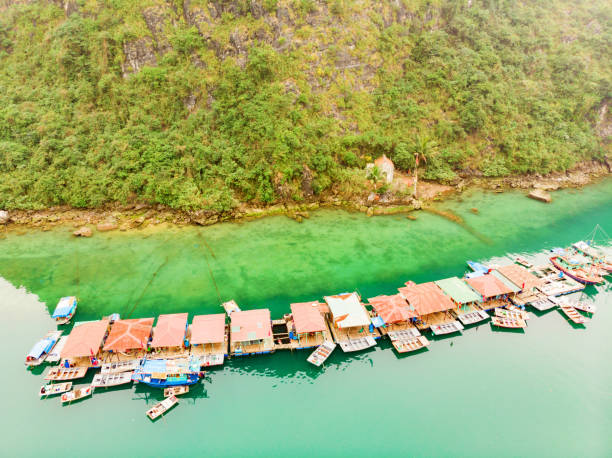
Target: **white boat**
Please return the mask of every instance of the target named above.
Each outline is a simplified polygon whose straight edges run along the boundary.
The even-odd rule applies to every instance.
[[[418,336],[405,339],[401,339],[391,340],[394,347],[399,353],[403,353],[415,351],[424,348],[430,344],[429,340],[424,336],[420,335]]]
[[[418,329],[414,327],[409,328],[400,330],[392,331],[388,331],[387,334],[392,341],[395,340],[409,339],[420,336],[421,334]]]
[[[123,372],[115,374],[113,373],[100,374],[96,374],[93,379],[92,384],[93,387],[108,387],[131,383],[134,371],[127,372]]]
[[[584,324],[586,321],[585,317],[578,313],[574,307],[566,305],[563,305],[558,308],[571,320],[571,321],[577,324]]]
[[[72,386],[72,382],[66,382],[62,383],[54,384],[49,384],[42,386],[39,391],[39,396],[44,397],[51,396],[64,393],[71,390]]]
[[[192,355],[192,358],[199,360],[201,367],[206,367],[218,365],[222,365],[224,362],[224,354],[220,353],[221,354],[216,354],[198,355],[196,356]]]
[[[57,324],[60,325],[67,324],[72,318],[76,312],[77,306],[77,298],[73,296],[63,297],[60,299],[52,316],[53,319],[55,319]]]
[[[63,368],[59,367],[50,370],[45,377],[45,380],[61,381],[78,379],[79,378],[85,377],[88,368],[84,367],[67,368]]]
[[[117,362],[106,363],[102,364],[101,370],[101,374],[116,374],[124,372],[133,371],[137,369],[140,365],[141,359],[134,359],[132,360]]]
[[[45,361],[49,363],[58,363],[61,358],[61,353],[68,339],[68,336],[62,336],[55,345],[49,353]]]
[[[463,314],[457,314],[458,320],[464,325],[469,325],[488,319],[489,315],[485,311],[481,310],[477,310]]]
[[[591,314],[596,312],[596,306],[592,305],[585,302],[571,302],[566,296],[557,297],[551,298],[552,302],[561,307],[568,307],[583,311]]]
[[[182,386],[177,386],[169,387],[164,389],[164,397],[176,396],[188,393],[189,391],[189,386],[185,385],[180,385]]]
[[[516,258],[515,256],[514,262],[526,268],[532,268],[533,266],[533,264],[528,261],[528,260],[521,256],[517,256]]]
[[[492,322],[495,326],[514,329],[519,328],[526,328],[526,321],[519,319],[514,319],[496,316],[492,316]]]
[[[543,298],[530,302],[529,304],[536,309],[540,311],[546,311],[557,306],[555,303],[550,300],[550,298],[546,297],[547,298]]]
[[[591,314],[595,313],[597,309],[595,305],[589,304],[585,302],[577,302],[572,304],[573,307],[577,310],[579,310],[587,313],[591,313]]]
[[[430,328],[434,335],[443,335],[462,331],[464,328],[460,322],[456,321],[452,321],[452,322],[435,325],[431,325]]]
[[[521,310],[511,310],[500,308],[495,308],[495,316],[505,318],[516,320],[525,320],[529,319],[528,313]]]
[[[43,363],[50,352],[56,344],[62,333],[62,331],[49,331],[43,338],[34,345],[26,357],[25,364],[27,366],[37,366]]]
[[[151,420],[154,420],[165,413],[178,403],[178,399],[174,396],[170,396],[157,404],[152,408],[147,411],[146,414]]]
[[[61,397],[61,403],[67,403],[72,402],[86,397],[91,395],[93,391],[93,386],[87,386],[85,387],[76,389],[67,393],[64,393]]]
[[[343,341],[338,342],[341,348],[345,352],[351,352],[363,350],[372,347],[376,345],[376,342],[374,338],[370,336],[354,339],[350,339]]]
[[[324,341],[320,346],[316,348],[307,359],[307,361],[314,365],[318,367],[322,365],[329,357],[336,347],[336,343],[329,341]]]

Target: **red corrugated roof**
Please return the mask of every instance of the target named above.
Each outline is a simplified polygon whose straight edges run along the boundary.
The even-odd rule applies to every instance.
[[[513,292],[511,288],[503,283],[501,280],[490,274],[486,274],[478,277],[467,279],[466,282],[486,299],[501,295],[508,294]]]
[[[399,288],[400,294],[408,300],[411,310],[413,309],[420,316],[452,309],[455,307],[450,298],[444,294],[440,288],[432,282],[428,282],[421,284],[409,284],[405,287]]]
[[[185,337],[188,314],[186,313],[179,313],[177,314],[172,314],[160,315],[153,332],[153,339],[151,345],[152,348],[167,347],[177,347],[182,346]]]
[[[399,294],[389,296],[383,295],[367,299],[378,314],[383,320],[387,324],[402,322],[406,321],[413,317],[417,316],[416,312],[410,310],[406,299]]]
[[[128,319],[116,321],[112,326],[103,349],[107,351],[111,350],[121,352],[133,349],[145,349],[150,336],[154,318],[143,318],[141,319]]]
[[[316,301],[312,302],[302,303],[292,303],[290,306],[292,313],[295,327],[298,334],[324,331],[326,329],[326,325],[322,315],[321,314],[320,303]]]
[[[90,356],[97,354],[105,334],[108,327],[108,320],[100,320],[81,324],[73,328],[61,352],[61,358],[73,358]]]
[[[225,341],[225,314],[212,314],[208,315],[202,315],[194,316],[191,327],[191,336],[190,340],[191,344],[219,343]]]
[[[256,310],[239,311],[233,312],[230,317],[231,322],[230,329],[232,342],[242,342],[246,341],[267,339],[272,337],[272,331],[270,313],[269,309],[254,309]]]
[[[535,287],[539,286],[543,284],[543,280],[530,273],[528,270],[523,267],[516,264],[512,264],[510,265],[504,266],[497,269],[498,271],[512,282],[523,290],[530,290]]]

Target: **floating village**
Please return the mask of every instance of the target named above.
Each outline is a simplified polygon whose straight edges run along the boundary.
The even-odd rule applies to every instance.
[[[67,404],[92,396],[95,389],[139,383],[163,390],[164,399],[145,413],[153,421],[178,404],[177,396],[189,392],[189,387],[199,382],[209,367],[223,365],[227,358],[266,354],[282,350],[308,350],[306,360],[315,366],[322,366],[338,346],[344,352],[356,352],[375,346],[380,338],[388,338],[397,353],[417,352],[431,346],[427,337],[459,333],[465,328],[489,322],[491,326],[522,331],[531,317],[529,307],[543,313],[556,308],[572,326],[583,327],[596,311],[595,306],[585,301],[571,299],[566,295],[581,291],[588,285],[600,284],[612,275],[612,264],[592,241],[580,241],[565,249],[553,249],[548,264],[537,266],[518,256],[511,265],[485,265],[468,260],[470,271],[462,278],[455,277],[419,284],[409,281],[394,294],[367,298],[367,303],[356,291],[327,296],[323,300],[290,304],[290,313],[272,321],[269,309],[241,310],[235,301],[223,302],[224,313],[194,316],[190,325],[187,313],[165,314],[155,318],[122,319],[117,313],[96,321],[76,322],[68,336],[61,330],[52,330],[33,346],[25,360],[26,366],[49,365],[39,395],[42,399],[60,394],[60,403]],[[69,323],[77,312],[77,297],[64,297],[59,302],[52,316],[60,327]],[[75,381],[84,378],[89,371],[96,371],[90,384],[77,387]]]

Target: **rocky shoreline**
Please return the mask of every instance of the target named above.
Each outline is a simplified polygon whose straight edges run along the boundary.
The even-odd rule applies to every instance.
[[[280,204],[264,207],[241,206],[228,213],[218,213],[204,210],[190,211],[177,210],[158,205],[151,205],[140,203],[125,205],[116,204],[94,209],[77,209],[65,206],[48,208],[43,210],[24,210],[0,211],[0,223],[6,231],[22,231],[29,228],[47,231],[60,226],[70,227],[75,236],[91,237],[95,232],[127,231],[165,224],[179,227],[193,225],[205,226],[227,221],[248,221],[266,216],[285,215],[299,222],[309,217],[310,212],[322,208],[337,208],[365,213],[369,216],[408,213],[428,206],[433,202],[475,188],[503,192],[510,189],[553,191],[564,188],[579,188],[611,175],[610,165],[593,161],[581,164],[571,171],[543,176],[534,175],[494,178],[472,176],[461,178],[451,185],[444,185],[424,181],[419,183],[418,193],[422,200],[417,200],[410,196],[388,193],[380,195],[371,192],[366,195],[346,196],[330,194],[312,202],[301,204]],[[409,215],[410,219],[414,219],[414,215]]]

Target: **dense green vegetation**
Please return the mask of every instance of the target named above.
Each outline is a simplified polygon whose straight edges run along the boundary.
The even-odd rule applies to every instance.
[[[612,99],[612,7],[609,1],[514,0],[399,0],[395,2],[332,0],[139,1],[119,0],[8,2],[8,6],[0,7],[0,208],[38,208],[62,204],[90,208],[109,202],[146,201],[183,209],[228,210],[242,202],[261,203],[303,199],[336,191],[355,194],[364,188],[364,165],[384,152],[403,170],[413,169],[415,153],[423,154],[421,177],[450,182],[460,174],[480,173],[490,176],[564,170],[585,159],[603,158],[611,147],[595,130],[601,106]]]

